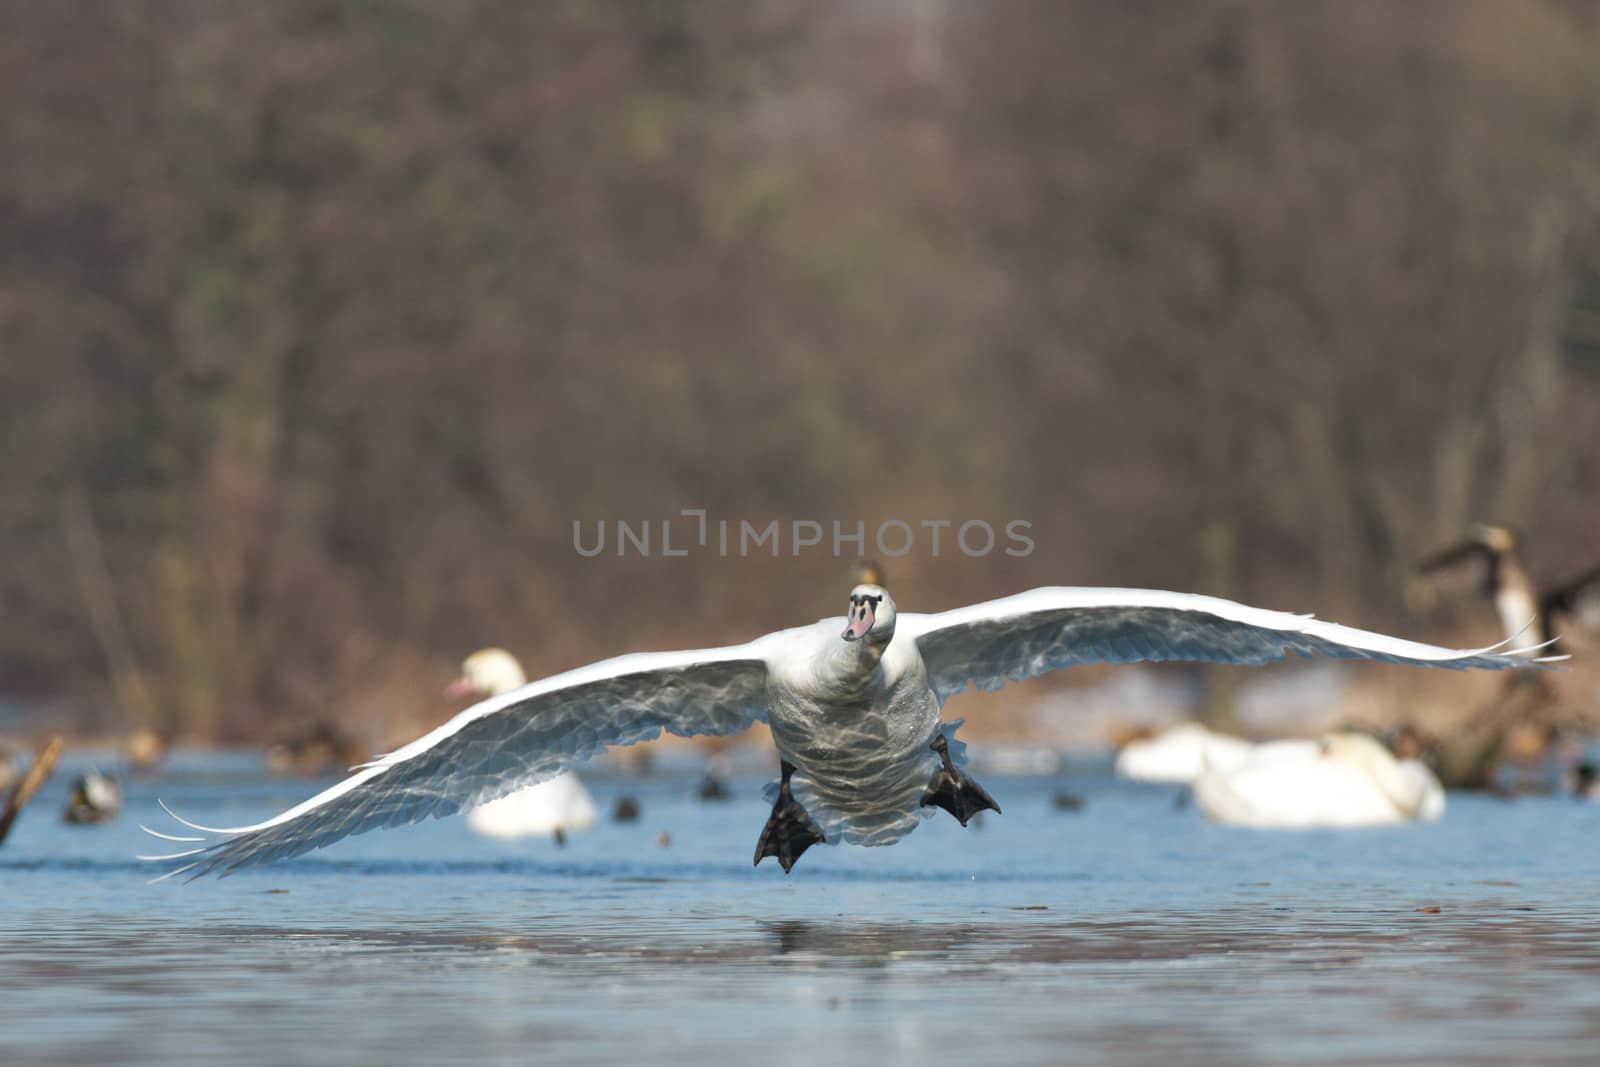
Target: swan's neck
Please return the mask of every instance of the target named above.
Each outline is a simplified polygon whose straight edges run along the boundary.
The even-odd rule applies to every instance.
[[[1364,769],[1384,795],[1405,818],[1416,818],[1425,796],[1425,790],[1420,782],[1402,773],[1397,761],[1390,757],[1375,757],[1364,761]]]
[[[1506,637],[1510,638],[1519,634],[1529,644],[1538,644],[1549,636],[1543,632],[1542,620],[1536,620],[1537,604],[1531,581],[1517,559],[1508,553],[1497,558],[1496,572],[1491,580],[1495,605]]]
[[[887,642],[878,642],[867,639],[853,642],[838,641],[822,658],[821,673],[828,687],[841,694],[857,693],[870,687],[876,677]]]

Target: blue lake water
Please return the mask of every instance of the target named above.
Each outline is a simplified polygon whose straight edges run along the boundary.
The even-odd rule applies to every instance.
[[[713,1063],[822,1064],[966,1062],[1049,1063],[1594,1063],[1600,1056],[1599,804],[1454,795],[1441,823],[1371,830],[1263,833],[1212,826],[1167,790],[1115,782],[1101,766],[1060,778],[982,778],[1006,810],[965,831],[943,814],[891,849],[813,848],[787,878],[771,860],[753,869],[749,858],[767,811],[758,777],[736,778],[731,802],[698,802],[690,772],[588,779],[603,811],[624,791],[641,799],[643,818],[552,841],[496,842],[471,836],[459,818],[368,835],[291,863],[211,882],[146,884],[152,871],[130,857],[151,848],[136,824],[161,825],[157,795],[199,822],[234,824],[266,816],[310,794],[319,783],[267,780],[252,756],[181,758],[164,774],[128,783],[128,811],[113,825],[78,829],[57,821],[73,765],[67,760],[0,851],[0,1063],[19,1064]],[[1064,783],[1087,800],[1082,812],[1058,813],[1050,798]]]

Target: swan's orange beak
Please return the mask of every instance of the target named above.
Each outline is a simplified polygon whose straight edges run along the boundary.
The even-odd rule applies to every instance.
[[[444,692],[445,697],[449,699],[460,699],[476,695],[477,691],[475,686],[467,675],[462,675],[450,683],[446,688]]]
[[[853,601],[847,615],[847,626],[842,636],[845,641],[850,642],[862,638],[873,626],[875,619],[875,607],[870,601],[864,599],[859,601]]]

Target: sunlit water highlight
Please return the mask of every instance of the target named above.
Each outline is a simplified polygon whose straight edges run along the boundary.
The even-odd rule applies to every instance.
[[[200,822],[248,822],[304,798],[317,784],[264,780],[252,759],[208,756],[129,786],[129,810],[114,826],[69,829],[54,818],[72,767],[60,771],[0,852],[0,1063],[707,1063],[815,1064],[969,1062],[1050,1063],[1593,1063],[1600,1052],[1600,929],[1594,905],[1600,808],[1568,800],[1454,796],[1442,823],[1365,831],[1262,833],[1211,826],[1166,790],[1115,783],[1101,769],[1065,780],[1088,803],[1078,814],[1054,810],[1058,779],[986,778],[1006,813],[965,831],[941,816],[892,849],[812,849],[787,879],[771,861],[752,869],[749,856],[766,813],[758,778],[736,780],[731,803],[697,802],[692,776],[590,779],[603,812],[622,791],[641,798],[643,819],[574,836],[564,850],[543,839],[510,844],[471,837],[458,819],[357,838],[303,860],[217,882],[148,885],[140,820],[158,824],[157,794]]]

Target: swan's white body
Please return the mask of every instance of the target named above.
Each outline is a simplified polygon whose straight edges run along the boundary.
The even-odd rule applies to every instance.
[[[1358,734],[1336,734],[1319,744],[1305,741],[1274,742],[1259,746],[1244,762],[1229,768],[1207,768],[1194,783],[1194,798],[1201,811],[1218,822],[1258,828],[1357,827],[1409,821],[1430,821],[1441,817],[1445,807],[1445,791],[1431,771],[1415,760],[1397,761],[1377,740]]]
[[[834,619],[770,634],[747,644],[705,650],[627,655],[547,678],[473,706],[425,736],[360,768],[351,778],[265,822],[228,829],[188,825],[200,835],[160,835],[195,846],[159,859],[185,861],[173,873],[221,873],[302,853],[351,834],[457,812],[561,773],[609,745],[627,745],[669,732],[681,735],[735,733],[758,721],[769,721],[780,756],[795,767],[792,790],[831,843],[891,844],[931,811],[920,802],[940,759],[928,746],[939,729],[942,702],[972,684],[988,689],[1080,662],[1184,659],[1264,664],[1297,652],[1459,668],[1527,666],[1532,651],[1450,650],[1209,597],[1147,590],[1048,587],[939,614],[900,614],[885,589],[858,585],[878,607],[857,617],[854,599],[845,637]],[[960,764],[961,746],[952,744],[950,754]]]
[[[891,641],[873,666],[873,651],[865,642],[843,643],[834,620],[824,620],[812,626],[789,632],[769,682],[768,722],[780,757],[800,769],[791,783],[795,798],[813,815],[828,841],[889,845],[935,809],[920,807],[919,800],[940,760],[929,747],[940,728],[940,701],[930,687],[925,667],[913,641]]]
[[[472,809],[465,818],[467,827],[476,834],[502,839],[514,839],[590,829],[598,822],[598,812],[590,794],[576,774],[569,772],[521,789]],[[463,664],[463,676],[452,688],[458,692],[497,696],[516,690],[527,684],[525,672],[513,655],[501,649],[485,649],[471,655]]]
[[[466,825],[475,833],[495,838],[513,839],[592,829],[598,821],[598,812],[590,794],[576,774],[567,773],[523,789],[473,809],[466,815]]]
[[[1158,783],[1191,784],[1208,768],[1229,769],[1243,763],[1257,746],[1242,739],[1214,732],[1198,722],[1183,722],[1169,727],[1155,736],[1130,742],[1118,752],[1114,766],[1117,775],[1131,780]]]

